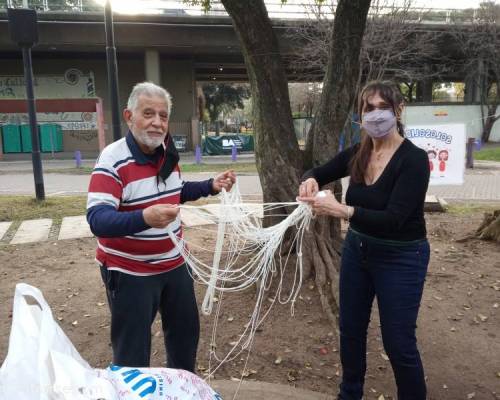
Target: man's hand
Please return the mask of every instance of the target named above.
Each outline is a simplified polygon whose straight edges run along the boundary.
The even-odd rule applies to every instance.
[[[150,226],[154,228],[165,228],[169,224],[175,220],[179,212],[179,208],[175,205],[169,204],[157,204],[148,207],[143,210],[143,216],[146,223]]]
[[[221,192],[223,188],[228,192],[230,191],[233,185],[236,181],[236,176],[233,170],[228,170],[218,175],[213,179],[212,186],[212,191],[216,193]]]
[[[317,181],[313,178],[309,178],[300,184],[299,189],[299,196],[302,197],[315,197],[319,190],[319,186]]]

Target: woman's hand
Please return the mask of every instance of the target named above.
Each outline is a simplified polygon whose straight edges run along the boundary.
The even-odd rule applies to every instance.
[[[309,203],[311,206],[314,214],[319,215],[329,215],[334,217],[343,218],[347,218],[349,210],[347,206],[340,203],[337,200],[330,190],[325,190],[327,191],[321,192],[325,195],[317,196],[301,196],[296,199],[299,201]]]
[[[315,197],[319,190],[319,186],[317,182],[314,178],[309,178],[300,184],[299,189],[299,196],[302,197]]]

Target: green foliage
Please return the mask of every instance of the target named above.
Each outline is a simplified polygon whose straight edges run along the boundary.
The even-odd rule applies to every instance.
[[[213,123],[217,120],[222,110],[233,110],[237,108],[244,109],[244,104],[243,100],[250,98],[250,92],[247,85],[233,84],[219,83],[221,84],[206,84],[202,87],[206,103],[206,108],[208,111],[210,119]]]
[[[201,6],[205,11],[209,11],[211,8],[211,0],[183,0],[183,3],[193,6],[197,5],[201,5]]]
[[[495,161],[500,162],[500,146],[497,147],[487,148],[474,152],[474,159],[478,160],[482,160]]]

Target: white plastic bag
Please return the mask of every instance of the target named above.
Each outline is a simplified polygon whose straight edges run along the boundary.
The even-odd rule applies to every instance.
[[[197,376],[186,371],[158,368],[123,368],[112,366],[106,370],[92,369],[78,352],[53,318],[52,313],[41,292],[33,287],[22,283],[17,285],[14,297],[13,317],[7,357],[0,369],[0,400],[165,400],[169,399],[188,400],[218,400],[222,398]]]

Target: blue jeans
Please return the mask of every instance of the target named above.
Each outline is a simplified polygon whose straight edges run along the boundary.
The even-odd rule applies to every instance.
[[[340,352],[343,371],[343,375],[338,398],[344,400],[358,400],[362,398],[366,364],[366,350],[367,332],[373,300],[376,294],[379,311],[383,344],[392,366],[397,386],[399,400],[426,400],[426,389],[423,367],[417,347],[415,332],[418,312],[422,295],[430,254],[429,244],[425,239],[411,243],[398,242],[390,243],[349,230],[343,248],[340,277]]]

